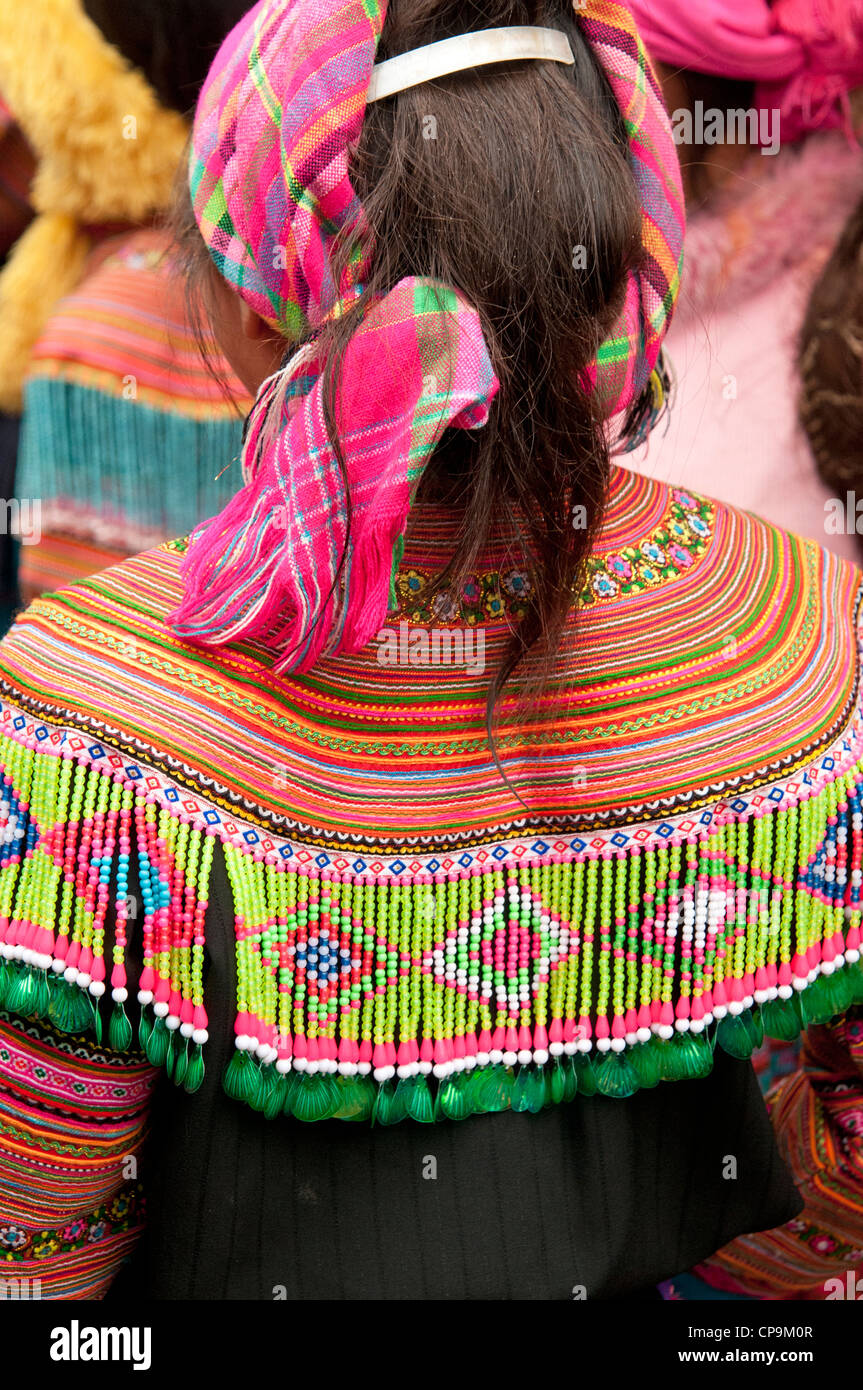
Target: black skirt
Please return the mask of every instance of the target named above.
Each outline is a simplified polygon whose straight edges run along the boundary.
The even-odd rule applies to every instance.
[[[423,1126],[410,1121],[386,1128],[333,1120],[305,1125],[286,1116],[268,1120],[225,1096],[220,1081],[232,1049],[235,988],[232,908],[225,870],[216,856],[208,927],[210,1040],[205,1049],[207,1072],[201,1091],[189,1097],[166,1080],[157,1090],[143,1176],[148,1196],[147,1236],[110,1296],[176,1300],[544,1300],[623,1297],[683,1271],[740,1233],[772,1228],[796,1216],[803,1206],[775,1143],[753,1068],[716,1050],[714,1072],[704,1080],[661,1084],[626,1100],[584,1096],[536,1115],[506,1112]]]

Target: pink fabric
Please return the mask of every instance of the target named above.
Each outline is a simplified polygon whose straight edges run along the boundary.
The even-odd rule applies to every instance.
[[[755,104],[761,109],[780,110],[782,138],[791,142],[816,129],[850,128],[849,91],[863,83],[863,0],[776,0],[772,6],[765,0],[627,0],[653,58],[668,65],[758,83]]]
[[[799,380],[795,362],[797,339],[813,285],[863,189],[863,150],[849,146],[840,132],[812,136],[802,147],[785,149],[773,161],[755,157],[711,208],[691,218],[687,234],[684,281],[676,320],[666,342],[677,383],[666,427],[656,431],[646,446],[619,461],[656,479],[675,483],[760,514],[778,526],[813,539],[843,557],[861,563],[858,537],[827,533],[825,504],[831,494],[818,477],[808,442],[797,418]]]
[[[411,496],[445,427],[482,427],[498,388],[477,312],[452,288],[411,276],[370,306],[362,284],[371,247],[364,211],[350,181],[350,156],[362,129],[366,95],[386,11],[385,0],[261,0],[223,42],[202,89],[194,122],[188,174],[199,231],[222,277],[291,343],[313,339],[330,317],[352,315],[356,328],[342,367],[335,422],[343,453],[333,450],[326,418],[323,349],[309,345],[259,390],[242,448],[245,486],[220,515],[194,533],[184,569],[185,596],[170,621],[181,638],[214,647],[244,638],[263,642],[277,654],[276,671],[307,670],[324,654],[359,650],[380,627],[387,611],[393,569],[399,562]],[[684,230],[683,196],[677,152],[658,83],[629,11],[610,0],[579,0],[578,20],[626,120],[631,171],[641,202],[641,255],[629,278],[624,307],[590,374],[597,400],[609,417],[628,409],[647,389],[678,294]],[[332,258],[340,239],[351,246],[349,264],[336,284]]]
[[[389,606],[391,576],[410,507],[411,489],[445,427],[482,427],[497,389],[477,313],[456,293],[409,277],[372,307],[348,345],[335,412],[341,423],[351,504],[350,559],[340,572],[339,563],[348,539],[346,490],[325,425],[319,363],[312,344],[296,354],[290,366],[264,384],[253,409],[243,455],[246,485],[207,527],[208,545],[192,546],[186,564],[186,598],[172,618],[178,635],[201,642],[216,629],[222,644],[252,635],[280,654],[275,671],[308,670],[326,649],[359,651],[376,633]],[[450,317],[440,311],[440,303],[449,303]],[[302,394],[310,379],[315,388]]]

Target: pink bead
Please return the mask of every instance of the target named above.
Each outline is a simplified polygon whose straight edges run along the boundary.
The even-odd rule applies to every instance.
[[[424,1038],[420,1046],[419,1057],[421,1062],[430,1064],[434,1062],[434,1046],[433,1041],[429,1038]]]
[[[362,1063],[372,1063],[373,1047],[371,1039],[363,1039],[359,1046],[359,1056],[358,1060]]]

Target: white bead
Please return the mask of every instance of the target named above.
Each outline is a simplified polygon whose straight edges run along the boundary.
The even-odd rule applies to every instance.
[[[306,1069],[307,1073],[311,1075],[317,1074],[320,1070],[321,1065],[319,1060],[307,1060]]]
[[[101,997],[105,992],[106,987],[103,981],[91,981],[89,985],[89,991],[91,995],[97,998]]]
[[[558,1057],[564,1053],[564,1044],[557,1042],[551,1042],[549,1050],[553,1057]]]
[[[195,1030],[191,1023],[182,1023],[180,1029],[181,1036],[187,1039],[191,1039]]]
[[[589,1053],[592,1049],[592,1044],[590,1040],[586,1038],[581,1038],[576,1043],[576,1050],[580,1053]]]
[[[280,1058],[276,1063],[276,1069],[279,1074],[284,1075],[288,1074],[291,1069],[291,1060],[288,1058]]]
[[[536,1049],[533,1054],[533,1061],[538,1065],[543,1065],[548,1061],[549,1053],[546,1049]]]
[[[639,1027],[636,1034],[638,1042],[645,1043],[649,1041],[652,1035],[650,1029],[646,1027]]]
[[[87,989],[91,981],[91,976],[87,972],[79,970],[76,975],[76,983],[83,989]]]
[[[71,984],[77,981],[78,972],[76,967],[69,967],[64,969],[64,979]]]
[[[143,1005],[149,1005],[153,999],[153,992],[148,990],[139,990],[137,996],[138,1002]]]
[[[180,1025],[181,1020],[180,1020],[179,1016],[168,1014],[165,1020],[167,1028],[173,1031],[177,1029]]]
[[[309,1066],[308,1059],[304,1058],[295,1058],[293,1062],[294,1069],[299,1072],[306,1072]]]
[[[167,1002],[161,1001],[155,1003],[153,1008],[155,1016],[164,1018],[169,1013],[169,1006]]]
[[[374,1079],[380,1083],[390,1080],[395,1074],[395,1068],[392,1066],[385,1066],[374,1069]]]
[[[63,961],[58,959],[53,959],[51,965],[52,972],[59,974],[64,972],[65,967]]]
[[[574,1056],[579,1049],[577,1041],[569,1041],[564,1044],[564,1053],[568,1056]]]
[[[426,1076],[432,1073],[432,1063],[427,1061],[420,1061],[418,1064],[419,1073]],[[362,1068],[364,1064],[360,1064],[360,1070],[362,1074]]]
[[[674,1027],[677,1032],[682,1033],[689,1031],[689,1021],[683,1018],[675,1019]]]
[[[739,1001],[732,1001],[728,1006],[728,1012],[733,1017],[739,1016],[743,1011],[743,1004]]]
[[[117,987],[112,990],[112,998],[115,1002],[124,1003],[128,997],[128,990],[124,987]]]
[[[520,1049],[517,1054],[517,1059],[520,1064],[525,1065],[529,1064],[533,1059],[533,1055],[530,1049]]]
[[[616,1053],[623,1052],[625,1045],[625,1041],[621,1038],[615,1038],[610,1041],[611,1050]]]
[[[490,1054],[487,1052],[478,1052],[476,1056],[476,1065],[480,1067],[488,1066],[490,1062]]]
[[[191,1034],[192,1040],[195,1044],[202,1045],[208,1041],[208,1030],[203,1028],[197,1028]]]
[[[668,1025],[660,1025],[658,1032],[659,1037],[664,1040],[670,1040],[674,1035],[674,1029]]]
[[[507,1051],[509,1050],[503,1052],[502,1057],[503,1064],[508,1067],[515,1066],[517,1061],[517,1053],[514,1051]]]
[[[821,965],[821,973],[825,976],[831,976],[836,967],[833,961],[824,961]]]
[[[611,1039],[605,1037],[597,1038],[596,1044],[597,1050],[604,1053],[610,1050],[611,1046]]]
[[[794,992],[791,986],[783,985],[778,988],[778,997],[782,1000],[786,1001],[792,998]]]
[[[699,1034],[703,1031],[706,1021],[703,1017],[702,1019],[692,1020],[690,1022],[690,1031],[694,1034]]]
[[[501,1049],[493,1048],[489,1054],[489,1060],[494,1065],[500,1064],[504,1058],[504,1054]]]

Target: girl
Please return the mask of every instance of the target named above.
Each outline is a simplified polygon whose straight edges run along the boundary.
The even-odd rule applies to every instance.
[[[861,729],[855,620],[862,586],[855,568],[744,513],[620,469],[609,453],[643,435],[662,403],[661,346],[678,291],[683,224],[679,167],[659,89],[628,9],[613,1],[262,0],[224,41],[198,102],[189,168],[198,278],[226,355],[255,397],[244,440],[245,486],[222,513],[192,534],[33,605],[0,648],[6,831],[0,887],[6,1051],[51,1059],[66,1037],[100,1026],[104,1041],[75,1044],[99,1077],[131,1069],[121,1117],[149,1129],[147,1246],[138,1253],[138,1287],[158,1298],[444,1299],[634,1297],[734,1236],[793,1218],[800,1203],[776,1150],[748,1057],[766,1027],[785,1036],[859,998]],[[33,1181],[45,1236],[58,1241],[56,1208],[91,1216],[81,1185],[49,1195]],[[26,1273],[35,1221],[1,1188]],[[42,1084],[40,1121],[50,1142],[57,1085]],[[143,1120],[157,1066],[171,1076]],[[98,1105],[87,1087],[75,1121]]]

